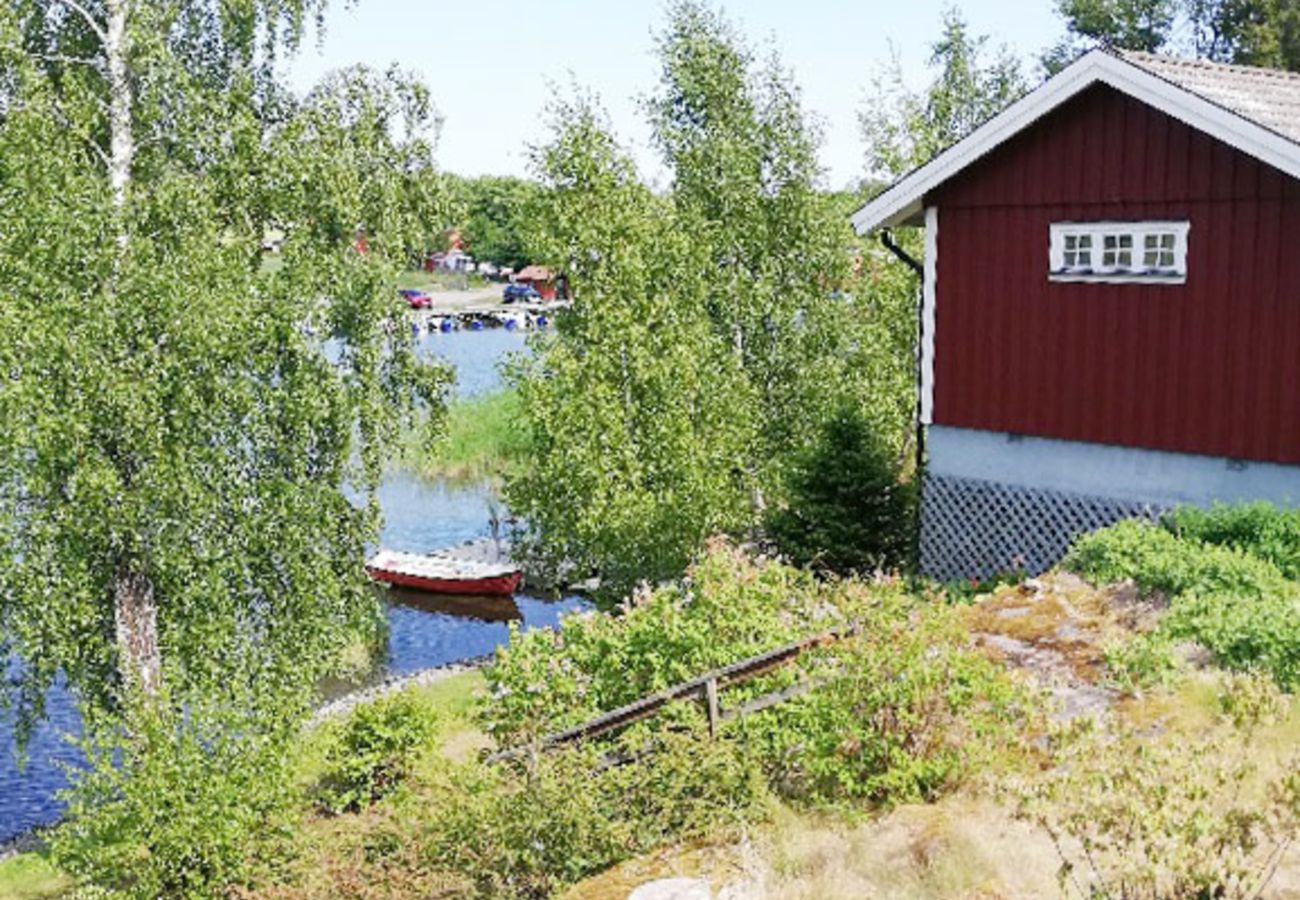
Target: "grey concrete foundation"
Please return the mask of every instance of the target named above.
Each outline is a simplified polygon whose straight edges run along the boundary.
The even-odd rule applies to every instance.
[[[1022,568],[1035,574],[1055,565],[1078,535],[1133,516],[1153,518],[1176,505],[1267,500],[1284,506],[1300,503],[1300,467],[1046,439],[935,426],[929,428],[927,474],[922,496],[921,567],[923,574],[943,580],[990,575]]]

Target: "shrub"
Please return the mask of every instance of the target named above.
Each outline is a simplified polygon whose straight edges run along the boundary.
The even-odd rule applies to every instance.
[[[897,452],[857,407],[834,412],[821,426],[818,441],[797,459],[789,478],[787,503],[770,514],[766,526],[781,552],[800,565],[809,564],[843,574],[912,569],[916,531],[916,486],[900,479]]]
[[[1234,505],[1219,504],[1208,510],[1191,506],[1180,507],[1165,517],[1164,526],[1176,535],[1212,544],[1232,547],[1273,563],[1290,580],[1300,580],[1300,509],[1281,509],[1266,502]]]
[[[1019,815],[1048,830],[1061,856],[1061,888],[1071,896],[1130,900],[1191,897],[1257,898],[1273,874],[1278,855],[1294,840],[1300,827],[1300,779],[1293,764],[1286,775],[1259,788],[1260,776],[1250,757],[1253,731],[1281,709],[1276,689],[1263,677],[1244,677],[1228,681],[1221,724],[1202,742],[1173,739],[1160,742],[1128,730],[1115,734],[1098,731],[1087,718],[1055,736],[1058,766],[1034,782],[1018,785]]]
[[[557,635],[515,634],[486,673],[494,695],[484,714],[504,744],[516,743],[574,724],[658,690],[851,620],[861,628],[860,636],[827,649],[806,652],[795,665],[727,690],[722,702],[727,708],[801,681],[815,686],[814,691],[723,728],[784,795],[810,801],[861,799],[882,803],[932,797],[962,778],[975,757],[1014,727],[1021,708],[1004,671],[964,647],[966,636],[949,608],[917,609],[896,582],[820,584],[808,574],[774,562],[755,563],[734,549],[719,546],[692,571],[688,584],[641,595],[621,617],[579,617],[566,619]],[[658,733],[674,727],[674,716],[661,716],[644,724]]]
[[[239,880],[257,855],[276,849],[299,795],[292,784],[290,751],[293,728],[267,730],[267,719],[229,710],[218,713],[191,708],[182,716],[159,704],[155,709],[132,711],[121,728],[105,729],[88,719],[85,747],[90,768],[74,773],[65,823],[53,832],[51,846],[57,865],[110,896],[141,898],[214,896]],[[285,715],[283,722],[298,721]]]
[[[637,594],[614,616],[594,614],[565,617],[558,631],[512,632],[508,645],[499,649],[485,674],[493,700],[484,710],[484,727],[506,745],[574,724],[700,674],[849,621],[854,603],[846,593],[826,590],[808,573],[774,563],[756,564],[740,550],[716,543],[683,583]],[[882,588],[878,593],[900,595],[899,588]]]
[[[1150,633],[1137,635],[1105,647],[1105,658],[1108,683],[1124,693],[1131,694],[1140,690],[1169,685],[1177,671],[1178,665],[1171,636],[1165,629]]]
[[[402,691],[359,706],[354,710],[327,754],[326,773],[321,782],[321,802],[329,811],[338,812],[360,809],[389,793],[406,777],[420,752],[432,740],[437,728],[437,717],[428,704],[423,702],[411,691]]]
[[[1260,668],[1269,672],[1282,687],[1290,689],[1300,685],[1300,603],[1293,592],[1254,600],[1244,600],[1233,595],[1216,594],[1178,598],[1161,628],[1175,637],[1194,640],[1209,649],[1221,665],[1240,670]]]
[[[1084,537],[1075,544],[1064,564],[1096,583],[1109,583],[1131,578],[1144,592],[1162,592],[1170,598],[1172,608],[1157,630],[1164,637],[1197,641],[1210,650],[1221,665],[1237,669],[1265,668],[1285,688],[1300,684],[1300,585],[1286,578],[1276,565],[1249,552],[1225,538],[1226,544],[1208,543],[1143,522],[1127,521]],[[1240,517],[1225,507],[1208,514],[1179,513],[1190,523],[1219,523],[1204,528],[1217,537],[1229,534],[1231,522],[1271,521],[1266,513],[1253,507]],[[1276,543],[1271,551],[1280,558],[1287,556]],[[1233,533],[1244,535],[1250,530],[1244,525]]]
[[[548,898],[560,888],[672,840],[719,836],[720,832],[763,814],[765,794],[761,778],[730,741],[709,741],[697,716],[680,722],[685,730],[672,733],[633,728],[612,745],[575,746],[555,750],[517,766],[469,766],[456,769],[448,778],[449,801],[442,805],[444,812],[429,822],[424,853],[430,866],[450,868],[470,879],[477,897]],[[629,765],[610,764],[613,758],[631,758]]]
[[[1228,594],[1243,598],[1260,598],[1288,593],[1292,587],[1276,566],[1241,549],[1204,543],[1198,540],[1179,537],[1153,524],[1138,520],[1128,520],[1083,537],[1075,543],[1062,565],[1099,585],[1132,579],[1144,593],[1160,592],[1172,598],[1184,594]]]
[[[877,620],[864,634],[835,648],[814,678],[830,675],[825,686],[807,697],[745,722],[742,728],[753,736],[774,783],[785,797],[816,806],[863,800],[879,805],[933,800],[997,757],[1013,743],[1028,697],[1010,683],[1002,666],[965,648],[967,634],[950,609],[938,608]]]

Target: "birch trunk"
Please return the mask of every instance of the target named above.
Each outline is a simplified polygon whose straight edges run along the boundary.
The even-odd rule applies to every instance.
[[[157,606],[152,583],[148,576],[129,566],[121,566],[115,574],[113,586],[115,629],[119,653],[119,668],[124,684],[139,689],[145,696],[152,697],[158,693],[161,679],[161,661],[157,630]]]
[[[129,0],[106,0],[107,22],[104,37],[110,96],[109,104],[110,151],[108,172],[114,207],[119,216],[125,212],[135,149],[132,122],[132,97],[129,69],[127,31]],[[125,224],[119,223],[117,241],[120,249],[125,250],[127,239]]]
[[[131,0],[105,0],[107,20],[103,34],[109,89],[109,151],[108,174],[117,228],[114,273],[118,273],[129,244],[129,228],[126,217],[136,145],[133,130],[128,30]],[[123,563],[115,571],[112,585],[114,609],[115,636],[118,646],[120,674],[125,685],[138,688],[148,697],[157,695],[161,677],[161,657],[157,630],[158,612],[152,582],[136,563]]]

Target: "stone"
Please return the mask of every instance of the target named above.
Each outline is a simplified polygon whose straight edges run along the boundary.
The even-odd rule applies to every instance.
[[[712,900],[712,892],[709,882],[701,879],[687,878],[670,878],[647,883],[638,887],[628,896],[628,900]]]

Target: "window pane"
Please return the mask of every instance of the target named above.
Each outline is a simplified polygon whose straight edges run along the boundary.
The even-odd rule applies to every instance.
[[[1170,233],[1161,235],[1161,247],[1165,249],[1172,250],[1175,245],[1175,235]]]

